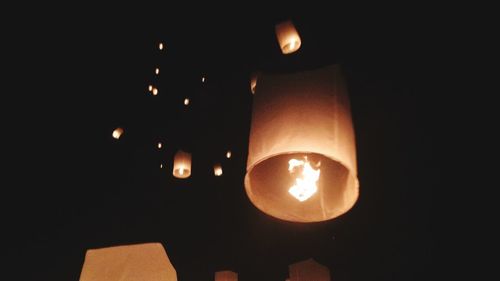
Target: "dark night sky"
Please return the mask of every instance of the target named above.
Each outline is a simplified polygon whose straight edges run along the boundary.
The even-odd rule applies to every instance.
[[[25,15],[17,21],[30,20],[27,29],[12,32],[11,48],[5,54],[12,59],[11,76],[16,88],[5,102],[17,110],[3,119],[9,132],[4,137],[11,146],[4,146],[6,158],[14,168],[3,187],[2,212],[7,248],[4,252],[25,269],[19,271],[23,280],[78,280],[86,249],[143,242],[161,241],[175,267],[180,281],[212,280],[215,270],[238,271],[240,280],[284,281],[289,264],[312,257],[330,268],[333,280],[428,280],[432,263],[433,233],[430,216],[437,175],[429,164],[433,160],[432,138],[426,126],[430,119],[419,84],[421,70],[426,65],[424,32],[414,16],[405,10],[390,15],[358,12],[347,15],[340,10],[307,13],[299,7],[275,11],[238,13],[201,11],[183,14],[152,7],[122,10],[67,9],[64,13]],[[347,80],[357,140],[360,198],[352,210],[337,219],[314,224],[296,224],[271,218],[255,208],[246,197],[243,184],[247,153],[252,99],[248,78],[252,71],[287,72],[304,70],[340,62]],[[303,45],[299,52],[289,56],[281,55],[274,33],[274,25],[284,19],[292,19],[301,34]],[[180,148],[193,152],[193,175],[187,180],[175,180],[171,174],[173,154]],[[219,178],[213,177],[212,164],[221,161],[225,174]],[[111,138],[111,131],[118,126],[126,128],[119,142]],[[156,98],[146,92],[149,82],[158,85],[160,92]],[[161,41],[166,44],[166,52],[159,52],[156,45]],[[182,103],[184,97],[191,97],[191,105],[186,109]],[[228,148],[234,152],[229,161],[223,157]],[[165,148],[159,152],[154,145],[160,140]],[[155,66],[160,66],[159,79],[154,74]],[[200,83],[203,75],[207,77],[206,84]],[[163,161],[167,169],[158,169]]]

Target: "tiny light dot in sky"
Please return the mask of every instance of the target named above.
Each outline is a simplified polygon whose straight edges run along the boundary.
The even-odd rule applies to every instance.
[[[160,71],[160,69],[158,68],[155,69],[155,74],[158,75]]]
[[[202,82],[205,82],[205,77],[202,77]]]
[[[231,151],[227,151],[226,156],[228,159],[231,158]]]
[[[158,89],[156,88],[154,88],[152,92],[152,94],[156,96],[158,93]]]
[[[185,106],[189,105],[190,100],[187,98],[185,98],[184,101],[184,105],[187,105]]]
[[[163,43],[159,43],[159,50],[163,50],[164,46]]]
[[[160,142],[159,141],[157,145],[158,149],[161,149],[162,147],[162,143]]]
[[[149,91],[152,91],[153,90],[153,86],[151,85],[149,85],[148,88]]]

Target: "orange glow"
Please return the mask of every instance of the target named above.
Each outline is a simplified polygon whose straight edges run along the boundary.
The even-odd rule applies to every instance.
[[[118,139],[120,138],[124,131],[122,128],[119,127],[115,129],[112,134],[113,138]]]
[[[158,93],[158,90],[159,89],[155,88],[152,90],[152,93],[155,97]]]
[[[221,164],[218,163],[214,165],[214,175],[217,176],[221,176],[223,173],[222,169]]]
[[[299,174],[295,180],[295,184],[288,190],[291,195],[301,202],[302,202],[308,199],[317,192],[318,188],[316,184],[319,178],[320,174],[320,169],[315,170],[311,167],[310,163],[305,155],[304,160],[300,160],[294,159],[289,160],[289,169],[290,174]],[[298,170],[302,172],[298,172]]]
[[[158,75],[160,71],[160,69],[158,68],[155,69],[155,74]]]
[[[190,98],[185,98],[184,101],[184,105],[187,105],[185,106],[189,105],[190,100],[188,99]]]
[[[276,34],[281,50],[283,54],[290,54],[296,51],[300,48],[301,44],[301,40],[299,35],[295,27],[291,21],[286,21],[276,25],[275,30]]]
[[[231,151],[227,151],[226,156],[226,158],[229,158],[227,159],[231,158],[232,154]]]

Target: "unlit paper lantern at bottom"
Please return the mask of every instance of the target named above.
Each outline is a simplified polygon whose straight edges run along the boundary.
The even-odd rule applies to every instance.
[[[173,175],[177,178],[188,178],[191,174],[191,154],[180,150],[175,154],[173,168]]]
[[[135,281],[139,280],[158,281],[177,281],[176,270],[172,265],[163,247],[160,243],[149,243],[145,244],[130,245],[88,250],[86,254],[84,263],[79,281]]]
[[[238,274],[234,272],[230,271],[219,271],[215,273],[215,281],[237,281],[238,279]]]
[[[322,265],[318,263],[312,259],[307,260],[303,261],[292,264],[289,267],[289,277],[288,281],[301,281],[305,280],[324,281],[331,281],[330,271],[327,267]]]
[[[358,197],[358,182],[354,133],[350,111],[350,105],[346,89],[339,66],[335,65],[319,69],[300,73],[267,75],[263,74],[259,76],[259,94],[254,96],[245,187],[248,197],[255,206],[267,214],[280,219],[297,222],[312,222],[328,220],[337,217],[346,212],[353,206]]]

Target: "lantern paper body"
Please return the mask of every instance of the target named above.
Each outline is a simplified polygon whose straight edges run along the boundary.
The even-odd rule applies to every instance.
[[[177,281],[176,270],[172,265],[162,245],[157,243],[144,244],[121,246],[98,249],[88,250],[86,254],[82,271],[80,277],[79,281],[135,281],[139,280],[158,281]]]
[[[118,128],[115,129],[112,134],[113,138],[118,139],[120,138],[124,131],[123,129],[118,127]]]
[[[349,100],[339,67],[335,65],[316,70],[286,75],[260,75],[259,80],[259,94],[254,98],[245,184],[247,194],[252,203],[262,211],[274,217],[288,221],[303,222],[311,222],[322,221],[334,218],[348,211],[358,199],[358,184],[354,132],[351,118]],[[317,191],[309,198],[302,202],[290,194],[289,190],[297,179],[289,172],[289,161],[293,159],[302,160],[306,158],[321,171],[317,184]]]
[[[221,164],[218,163],[214,165],[214,175],[217,176],[221,176],[223,174],[223,170],[222,169]]]
[[[290,277],[286,280],[293,281],[307,281],[311,280],[318,281],[330,281],[330,272],[328,268],[318,263],[312,259],[308,259],[310,260],[303,261],[293,264],[289,266],[289,273]]]
[[[237,281],[238,279],[238,274],[234,272],[230,271],[220,271],[215,273],[215,281]]]
[[[295,27],[291,21],[287,21],[276,25],[275,28],[277,39],[283,54],[288,54],[292,53],[296,51],[300,48],[301,44],[301,40],[299,35]]]
[[[188,178],[191,174],[191,154],[186,152],[180,151],[178,151],[174,157],[173,174],[176,178]]]

